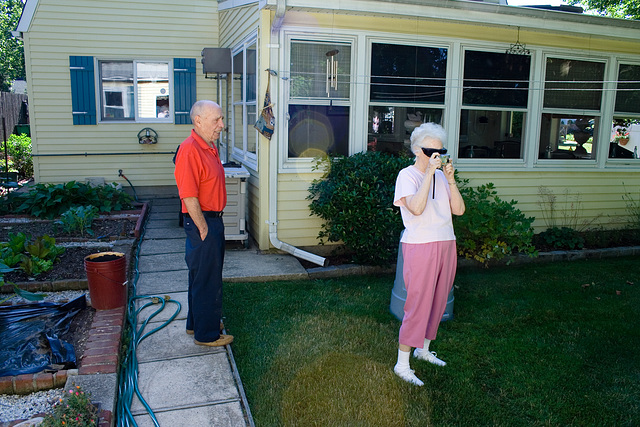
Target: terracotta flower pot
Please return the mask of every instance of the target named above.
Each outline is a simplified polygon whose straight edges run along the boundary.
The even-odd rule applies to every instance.
[[[624,146],[628,144],[629,140],[629,138],[620,138],[618,141],[618,143],[622,146]]]

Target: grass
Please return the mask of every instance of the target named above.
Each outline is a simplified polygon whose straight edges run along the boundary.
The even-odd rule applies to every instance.
[[[443,323],[431,348],[449,364],[443,369],[412,358],[412,367],[425,384],[421,389],[403,382],[391,372],[397,356],[397,336],[400,322],[389,313],[390,294],[394,279],[392,275],[289,282],[225,284],[225,324],[234,336],[234,353],[256,426],[367,426],[530,425],[629,426],[640,424],[640,271],[637,258],[618,258],[459,271],[456,281],[454,319]]]

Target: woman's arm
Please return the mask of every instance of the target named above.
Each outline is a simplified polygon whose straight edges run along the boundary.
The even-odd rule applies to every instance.
[[[450,203],[451,209],[451,213],[458,216],[463,215],[466,209],[464,201],[460,193],[455,180],[455,172],[452,164],[450,163],[443,168],[443,170],[449,184],[449,187],[451,191],[451,198]]]

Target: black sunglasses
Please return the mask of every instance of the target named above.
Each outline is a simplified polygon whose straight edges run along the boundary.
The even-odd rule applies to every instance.
[[[445,154],[447,153],[447,149],[444,148],[440,149],[429,148],[421,147],[421,148],[423,152],[427,157],[431,157],[434,153]]]

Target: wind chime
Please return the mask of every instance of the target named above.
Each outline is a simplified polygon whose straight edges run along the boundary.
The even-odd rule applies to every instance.
[[[337,90],[338,86],[337,74],[338,66],[338,61],[334,59],[334,56],[338,54],[339,50],[335,49],[326,53],[327,58],[326,67],[326,89],[327,97],[330,97],[330,90],[332,89]]]

